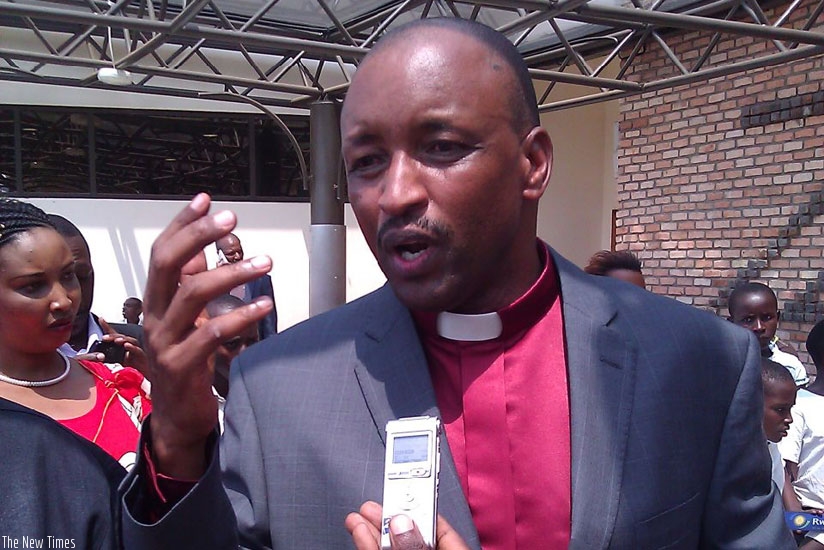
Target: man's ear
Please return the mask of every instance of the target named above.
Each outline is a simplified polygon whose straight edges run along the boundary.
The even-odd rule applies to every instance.
[[[524,157],[528,163],[528,170],[523,191],[524,199],[536,201],[543,195],[548,185],[551,174],[553,159],[553,146],[550,136],[544,128],[537,126],[531,130],[523,140],[521,145]]]

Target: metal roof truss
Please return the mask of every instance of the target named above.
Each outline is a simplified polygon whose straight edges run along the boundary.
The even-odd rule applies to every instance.
[[[0,80],[35,82],[187,97],[207,97],[252,103],[259,106],[304,107],[317,98],[341,98],[358,62],[386,29],[412,19],[441,16],[475,19],[500,29],[520,48],[535,79],[547,82],[539,101],[544,112],[657,90],[813,56],[824,53],[824,34],[821,29],[824,0],[793,0],[775,5],[771,11],[756,0],[683,1],[675,0],[634,1],[621,7],[604,0],[393,0],[0,0]],[[731,36],[745,36],[767,45],[760,52],[741,61],[714,54],[720,41]],[[651,81],[639,81],[631,67],[648,48],[660,48],[669,66]],[[699,57],[686,59],[670,44],[676,30],[693,31],[709,38]],[[121,86],[106,84],[96,77],[99,68],[115,68],[132,74],[132,83]],[[560,82],[580,88],[573,96],[558,93]]]

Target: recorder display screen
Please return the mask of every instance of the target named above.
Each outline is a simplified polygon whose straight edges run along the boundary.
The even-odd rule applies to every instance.
[[[418,435],[395,437],[393,447],[393,463],[397,464],[415,462],[425,462],[428,458],[428,450],[429,446],[428,441],[429,437],[426,433],[422,435]]]

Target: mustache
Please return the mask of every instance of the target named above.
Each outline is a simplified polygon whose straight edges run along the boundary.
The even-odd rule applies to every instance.
[[[378,243],[382,243],[387,233],[394,230],[407,230],[411,228],[415,228],[420,230],[439,239],[447,238],[451,235],[451,231],[442,223],[430,219],[424,216],[415,218],[407,217],[396,217],[390,218],[383,222],[378,230],[377,237]]]

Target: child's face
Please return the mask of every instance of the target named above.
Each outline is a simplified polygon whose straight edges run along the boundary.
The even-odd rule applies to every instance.
[[[793,421],[790,411],[796,400],[796,387],[794,383],[789,381],[778,381],[772,380],[764,383],[764,406],[763,427],[768,440],[776,443],[786,436],[789,426]]]
[[[776,331],[779,317],[776,300],[771,296],[760,293],[753,293],[742,297],[732,318],[733,323],[753,331],[758,338],[762,350],[766,350]]]

